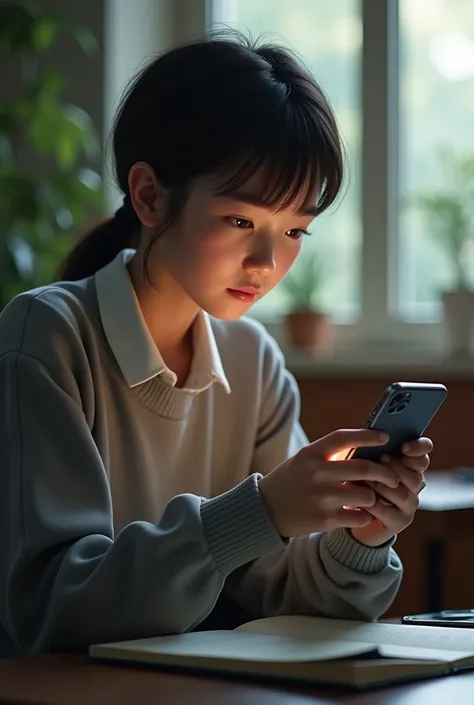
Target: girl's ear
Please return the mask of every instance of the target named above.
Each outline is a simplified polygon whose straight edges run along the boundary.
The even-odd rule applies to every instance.
[[[160,216],[164,205],[166,190],[159,183],[151,166],[145,162],[137,162],[130,168],[128,179],[128,184],[131,201],[137,216],[143,225],[149,228],[154,228],[158,225]]]

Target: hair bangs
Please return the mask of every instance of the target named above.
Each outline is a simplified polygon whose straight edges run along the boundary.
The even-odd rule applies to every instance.
[[[245,190],[250,181],[255,186],[253,192],[263,206],[271,210],[278,211],[293,207],[298,210],[316,209],[318,216],[334,203],[340,192],[343,180],[343,156],[340,142],[334,140],[334,127],[309,110],[302,110],[302,106],[293,106],[292,110],[284,110],[284,119],[272,122],[270,128],[262,115],[260,129],[255,130],[254,138],[245,151],[246,157],[234,160],[233,168],[219,169],[217,194],[224,195]]]

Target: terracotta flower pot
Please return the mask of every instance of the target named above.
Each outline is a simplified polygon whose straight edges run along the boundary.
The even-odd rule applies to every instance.
[[[327,353],[331,352],[333,348],[334,336],[334,330],[331,317],[326,314],[320,312],[304,311],[290,313],[286,315],[285,320],[289,343],[293,348],[309,351],[307,352]]]

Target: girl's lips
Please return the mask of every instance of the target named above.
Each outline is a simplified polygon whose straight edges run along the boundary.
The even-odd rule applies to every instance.
[[[245,287],[241,289],[232,289],[228,288],[227,290],[231,296],[243,302],[248,303],[252,303],[256,299],[257,295],[257,290],[252,287]]]

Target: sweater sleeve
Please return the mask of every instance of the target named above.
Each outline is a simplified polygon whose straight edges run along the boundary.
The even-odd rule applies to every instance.
[[[375,619],[387,610],[397,593],[402,577],[402,564],[390,544],[377,548],[369,548],[356,542],[344,528],[325,533],[318,533],[290,540],[286,546],[239,569],[228,579],[226,587],[234,599],[251,615],[257,618],[285,614],[305,614],[340,618]],[[299,422],[300,406],[299,393],[295,380],[286,368],[282,353],[272,339],[269,343],[266,358],[259,433],[256,444],[252,471],[264,474],[294,454],[308,442]]]
[[[133,522],[114,535],[112,501],[108,476],[92,436],[84,406],[92,406],[86,387],[93,384],[81,354],[70,354],[75,345],[64,344],[65,336],[73,336],[68,324],[48,332],[56,347],[51,346],[49,365],[24,352],[20,339],[18,349],[0,352],[0,624],[22,653],[85,649],[91,643],[183,632],[196,626],[212,611],[228,575],[239,566],[280,548],[282,543],[267,515],[258,490],[258,476],[254,474],[229,491],[208,501],[192,494],[176,496],[168,503],[159,523]]]

